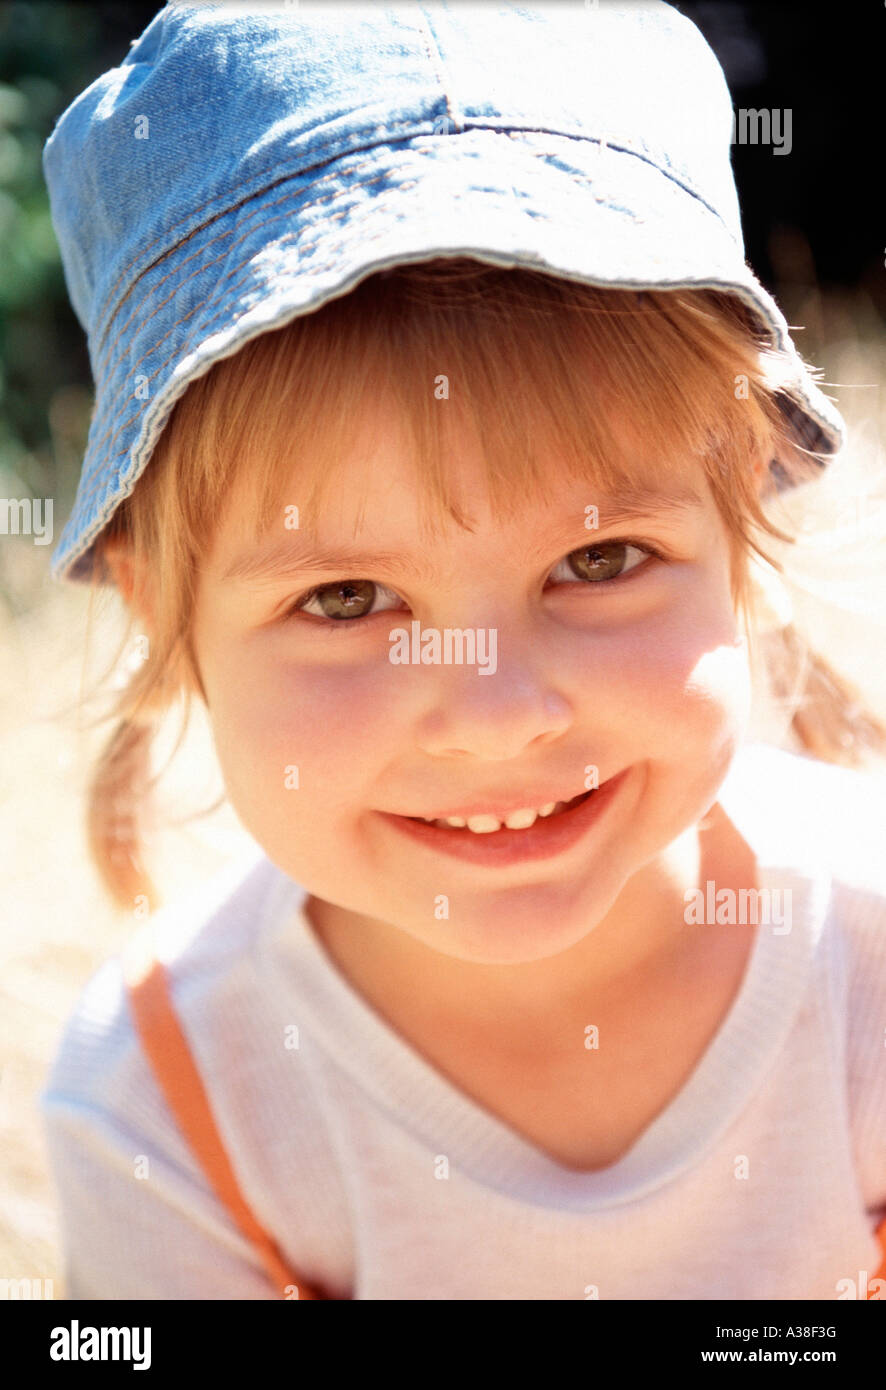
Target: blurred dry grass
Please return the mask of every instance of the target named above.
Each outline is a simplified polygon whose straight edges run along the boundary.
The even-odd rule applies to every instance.
[[[107,729],[82,727],[69,709],[83,678],[83,651],[89,599],[78,586],[52,584],[32,613],[16,618],[0,610],[0,644],[5,655],[0,674],[0,875],[3,887],[0,915],[0,1118],[2,1178],[0,1185],[0,1278],[51,1278],[57,1298],[63,1295],[57,1221],[36,1102],[64,1022],[86,980],[105,958],[115,952],[137,924],[134,916],[110,907],[87,856],[84,826],[85,791],[90,767]],[[253,844],[226,806],[196,825],[158,830],[151,838],[150,862],[164,901],[198,882]],[[161,814],[180,821],[190,809],[212,804],[219,792],[205,722],[196,720],[163,788]],[[94,647],[105,661],[118,639],[121,624],[114,603],[95,625]],[[4,537],[9,562],[20,573],[34,562],[31,544]],[[178,726],[170,720],[165,737],[168,744]]]
[[[88,596],[79,586],[54,584],[48,577],[49,548],[6,536],[0,545],[0,641],[4,655],[0,671],[0,873],[3,887],[0,932],[0,1094],[3,1178],[0,1190],[0,1277],[53,1278],[57,1297],[63,1294],[54,1199],[45,1160],[36,1102],[63,1023],[88,977],[134,928],[134,917],[110,908],[87,857],[83,828],[84,793],[89,769],[106,729],[88,727],[71,712],[79,691],[109,659],[120,628],[115,599],[98,616],[92,641],[96,660],[84,668]],[[824,368],[828,393],[836,397],[850,428],[849,446],[818,493],[813,515],[819,525],[842,527],[841,547],[806,538],[792,561],[814,596],[794,590],[795,611],[813,626],[825,656],[859,683],[881,716],[886,718],[886,532],[867,491],[884,496],[884,463],[881,451],[886,351],[879,322],[865,297],[831,296],[787,285],[781,299],[790,323],[808,325],[796,339],[805,356]],[[202,821],[180,828],[160,826],[152,836],[149,861],[164,900],[198,882],[252,844],[227,806]],[[175,819],[214,800],[220,788],[205,722],[198,719],[164,782],[163,803]],[[797,498],[790,510],[806,509],[806,499]]]

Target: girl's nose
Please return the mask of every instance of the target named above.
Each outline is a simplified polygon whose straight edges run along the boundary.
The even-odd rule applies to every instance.
[[[555,676],[529,653],[503,652],[500,640],[498,664],[494,674],[482,675],[476,666],[440,666],[436,672],[433,693],[419,728],[418,741],[427,753],[439,757],[475,757],[493,761],[515,759],[532,746],[554,741],[568,729],[573,719],[572,707]]]

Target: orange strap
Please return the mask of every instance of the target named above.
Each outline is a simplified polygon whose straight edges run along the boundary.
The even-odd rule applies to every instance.
[[[876,1228],[876,1234],[879,1241],[882,1258],[873,1280],[882,1280],[886,1285],[886,1215]],[[865,1295],[865,1299],[878,1298],[886,1298],[886,1293],[882,1293],[875,1289]]]
[[[186,1037],[173,1008],[166,970],[154,952],[149,923],[128,942],[123,953],[123,972],[130,1005],[142,1046],[180,1129],[200,1163],[219,1199],[227,1208],[243,1233],[256,1245],[270,1279],[285,1299],[320,1300],[325,1295],[313,1290],[287,1266],[274,1242],[257,1220],[242,1195],[219,1134],[206,1093]]]

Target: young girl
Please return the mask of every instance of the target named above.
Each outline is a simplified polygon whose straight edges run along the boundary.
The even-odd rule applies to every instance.
[[[90,844],[115,901],[149,921],[89,982],[68,1025],[41,1101],[62,1214],[68,1296],[105,1299],[826,1299],[880,1297],[886,1205],[886,878],[881,851],[884,798],[852,763],[886,747],[882,728],[780,615],[764,562],[767,540],[787,538],[779,496],[817,473],[840,443],[840,420],[797,356],[778,310],[743,262],[728,161],[729,93],[697,31],[667,7],[436,8],[265,12],[174,5],[155,18],[121,67],[92,85],[61,118],[44,158],[71,294],[89,332],[98,395],[78,502],[57,554],[58,574],[118,586],[147,645],[92,783]],[[255,858],[160,911],[138,844],[155,719],[181,694],[205,704],[229,800],[256,844]],[[753,741],[751,721],[764,695],[794,690],[786,749]],[[478,55],[492,51],[499,76],[491,92]]]

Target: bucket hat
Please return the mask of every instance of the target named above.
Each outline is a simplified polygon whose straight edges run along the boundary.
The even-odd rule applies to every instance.
[[[170,3],[155,16],[118,66],[98,77],[63,111],[43,149],[43,167],[69,296],[88,340],[95,401],[76,499],[51,561],[55,578],[107,580],[95,571],[94,542],[143,472],[174,405],[191,382],[256,337],[349,292],[369,274],[403,263],[460,255],[503,268],[525,267],[592,285],[626,289],[711,288],[742,301],[766,340],[787,352],[793,369],[779,400],[793,437],[821,467],[844,442],[844,422],[802,364],[780,309],[746,263],[737,195],[731,167],[732,105],[723,70],[695,24],[660,0],[644,3],[477,3],[321,4]],[[788,481],[774,458],[776,487]]]

